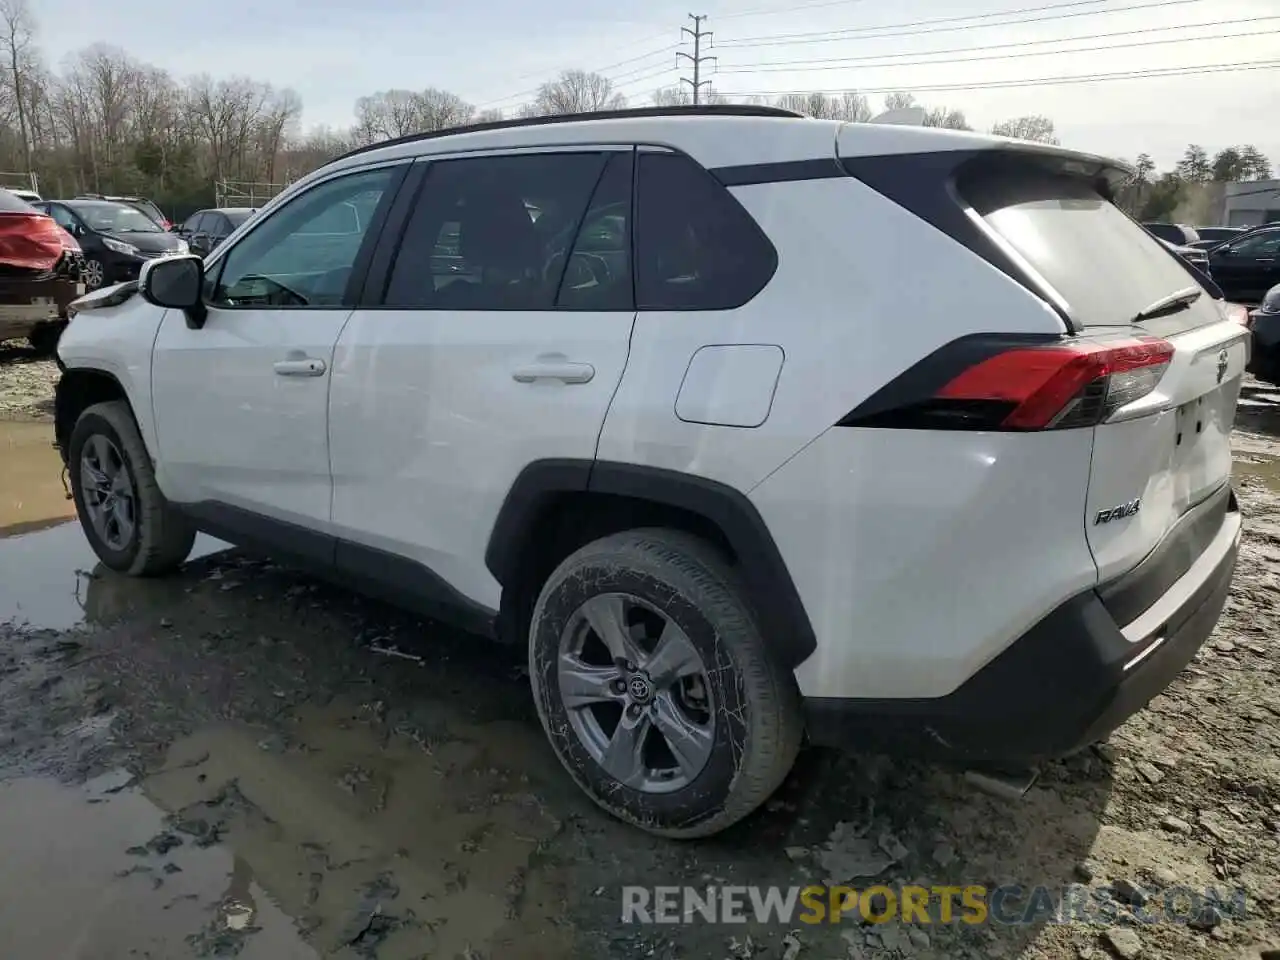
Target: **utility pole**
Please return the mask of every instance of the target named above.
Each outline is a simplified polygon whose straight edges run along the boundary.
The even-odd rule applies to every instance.
[[[713,36],[712,32],[703,29],[702,24],[707,19],[707,15],[698,15],[688,14],[689,18],[694,21],[694,28],[681,27],[683,33],[693,38],[694,46],[694,51],[692,55],[682,52],[677,52],[677,58],[686,58],[692,63],[693,79],[681,78],[682,83],[690,84],[692,91],[692,101],[695,106],[699,103],[702,87],[711,85],[711,80],[701,80],[701,65],[705,62],[714,62],[717,58],[713,56],[708,57],[702,54],[702,42],[704,38],[709,39]]]

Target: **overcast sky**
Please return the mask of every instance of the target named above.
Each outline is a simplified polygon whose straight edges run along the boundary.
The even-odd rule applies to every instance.
[[[1054,121],[1063,144],[1128,158],[1147,151],[1161,167],[1171,166],[1190,141],[1211,150],[1251,141],[1280,164],[1280,69],[991,89],[994,82],[1273,61],[1280,67],[1280,1],[1260,0],[711,0],[700,9],[715,37],[715,87],[726,93],[907,89],[925,104],[960,108],[977,129],[1019,114],[1044,113]],[[197,6],[160,0],[118,0],[104,16],[87,16],[84,0],[34,0],[42,48],[54,66],[79,48],[102,41],[182,77],[197,73],[246,75],[297,91],[304,105],[303,124],[349,125],[357,96],[390,88],[443,87],[482,107],[514,107],[565,66],[601,70],[637,105],[682,75],[675,54],[691,7],[669,0],[606,2],[583,0],[226,0]],[[998,14],[961,24],[932,20]]]

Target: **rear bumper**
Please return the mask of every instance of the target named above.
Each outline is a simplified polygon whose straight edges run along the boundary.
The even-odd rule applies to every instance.
[[[1064,756],[1103,738],[1164,690],[1191,660],[1212,631],[1225,604],[1236,562],[1242,520],[1233,493],[1224,491],[1226,509],[1213,511],[1222,518],[1193,563],[1122,629],[1113,613],[1127,606],[1116,601],[1125,596],[1150,595],[1152,572],[1142,566],[1114,583],[1080,594],[1058,607],[953,693],[937,699],[890,700],[806,699],[809,739],[816,744],[861,750],[898,751],[968,763],[995,765],[1035,763]]]

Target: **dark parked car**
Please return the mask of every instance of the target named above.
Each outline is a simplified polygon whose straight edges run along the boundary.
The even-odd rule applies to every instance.
[[[1195,267],[1206,274],[1210,272],[1208,255],[1204,250],[1194,247],[1175,244],[1156,237],[1164,246]]]
[[[1200,239],[1188,245],[1196,248],[1206,250],[1242,236],[1250,228],[1238,227],[1194,227],[1195,231]]]
[[[105,200],[128,204],[140,210],[165,230],[171,230],[175,226],[163,213],[156,204],[148,199],[134,196],[112,196],[97,194],[81,194],[75,199],[80,200],[92,199]]]
[[[83,278],[85,286],[89,289],[135,279],[143,262],[161,256],[189,252],[185,241],[164,229],[134,206],[122,202],[77,199],[45,201],[33,206],[46,213],[77,240],[85,258]]]
[[[1157,222],[1148,222],[1141,224],[1144,228],[1159,238],[1169,243],[1179,246],[1188,246],[1198,242],[1201,238],[1193,227],[1187,225]]]
[[[1280,283],[1265,294],[1259,307],[1250,313],[1248,325],[1252,331],[1253,342],[1248,371],[1259,379],[1274,385],[1280,385]]]
[[[252,208],[217,208],[202,210],[197,212],[176,228],[177,234],[188,242],[191,252],[205,257],[256,211]]]
[[[1253,231],[1208,251],[1210,272],[1229,300],[1249,304],[1258,303],[1271,288],[1280,282],[1280,227],[1268,227]]]
[[[65,325],[66,311],[70,302],[85,291],[80,285],[81,257],[76,241],[49,217],[8,191],[0,189],[0,342],[24,337],[39,352],[52,351]]]

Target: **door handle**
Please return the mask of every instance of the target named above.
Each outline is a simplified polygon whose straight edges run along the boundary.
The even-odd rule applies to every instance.
[[[276,375],[299,377],[316,377],[321,376],[325,373],[326,365],[323,360],[316,358],[302,358],[278,361],[273,364]]]
[[[571,362],[559,358],[553,359],[549,358],[519,367],[512,372],[513,379],[521,383],[530,383],[545,379],[558,380],[567,384],[578,384],[590,382],[595,374],[595,369],[591,364]]]

